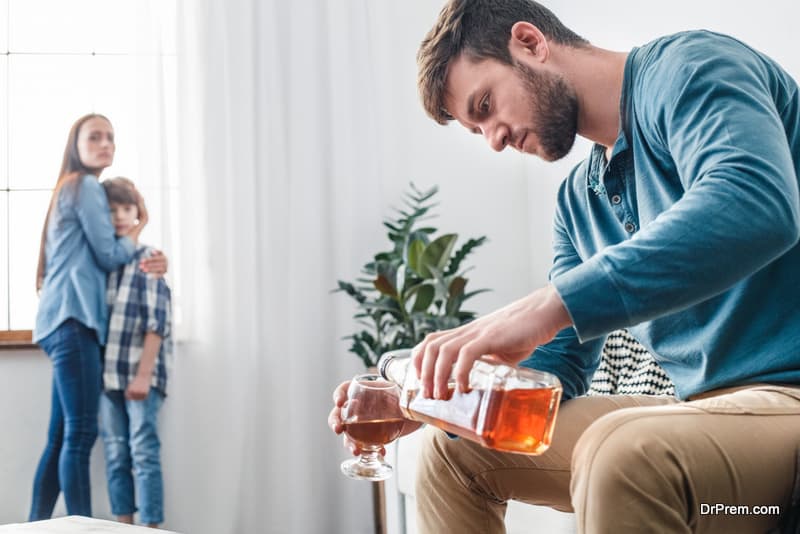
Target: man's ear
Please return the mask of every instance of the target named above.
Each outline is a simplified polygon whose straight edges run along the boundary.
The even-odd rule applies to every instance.
[[[512,26],[509,44],[509,49],[512,56],[520,61],[522,58],[533,59],[539,62],[544,62],[549,56],[549,45],[545,36],[538,28],[529,22],[519,21]]]

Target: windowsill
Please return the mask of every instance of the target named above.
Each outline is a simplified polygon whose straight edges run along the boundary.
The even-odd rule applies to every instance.
[[[40,350],[40,346],[32,341],[32,331],[28,330],[14,331],[4,330],[0,330],[0,352],[14,350]],[[175,338],[173,342],[176,346],[183,346],[188,340],[184,338]]]
[[[0,332],[0,351],[10,350],[31,349],[39,349],[38,345],[32,342],[32,331],[28,330],[20,330],[14,331],[4,330]]]

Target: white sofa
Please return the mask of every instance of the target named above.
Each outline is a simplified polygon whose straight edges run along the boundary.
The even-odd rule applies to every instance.
[[[417,460],[422,432],[418,431],[396,441],[388,446],[386,459],[395,469],[394,476],[385,482],[386,494],[387,534],[417,534],[414,492]],[[575,532],[574,515],[557,511],[547,507],[536,506],[510,500],[507,508],[506,523],[507,534],[526,534],[532,532],[532,525],[536,525],[536,531],[551,534],[571,534]]]

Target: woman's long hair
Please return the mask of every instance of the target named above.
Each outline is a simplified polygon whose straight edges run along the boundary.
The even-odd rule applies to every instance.
[[[91,113],[81,117],[73,123],[70,129],[63,156],[62,163],[57,182],[52,195],[42,231],[36,278],[36,290],[40,290],[44,281],[46,260],[45,253],[45,247],[48,224],[53,207],[57,201],[60,192],[66,184],[75,182],[81,175],[97,173],[98,169],[90,169],[80,159],[77,143],[81,128],[89,119],[100,118],[105,120],[111,124],[108,118],[100,114]],[[75,192],[77,200],[78,188],[75,186]]]

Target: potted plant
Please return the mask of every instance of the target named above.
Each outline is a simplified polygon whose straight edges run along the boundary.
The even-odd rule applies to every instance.
[[[362,268],[360,277],[354,282],[338,281],[338,288],[333,291],[343,291],[357,302],[358,308],[354,318],[364,328],[345,338],[353,340],[349,351],[359,356],[366,367],[375,366],[380,356],[386,351],[414,346],[430,332],[452,328],[468,322],[475,318],[476,312],[462,310],[463,302],[487,289],[466,292],[467,279],[464,275],[471,269],[462,269],[462,262],[476,248],[486,241],[486,237],[470,238],[456,250],[457,233],[448,233],[437,236],[437,228],[419,225],[433,217],[431,210],[437,205],[431,201],[438,191],[436,186],[422,192],[411,182],[409,191],[404,194],[403,208],[395,208],[397,217],[384,219],[391,245],[390,250],[378,253]]]

